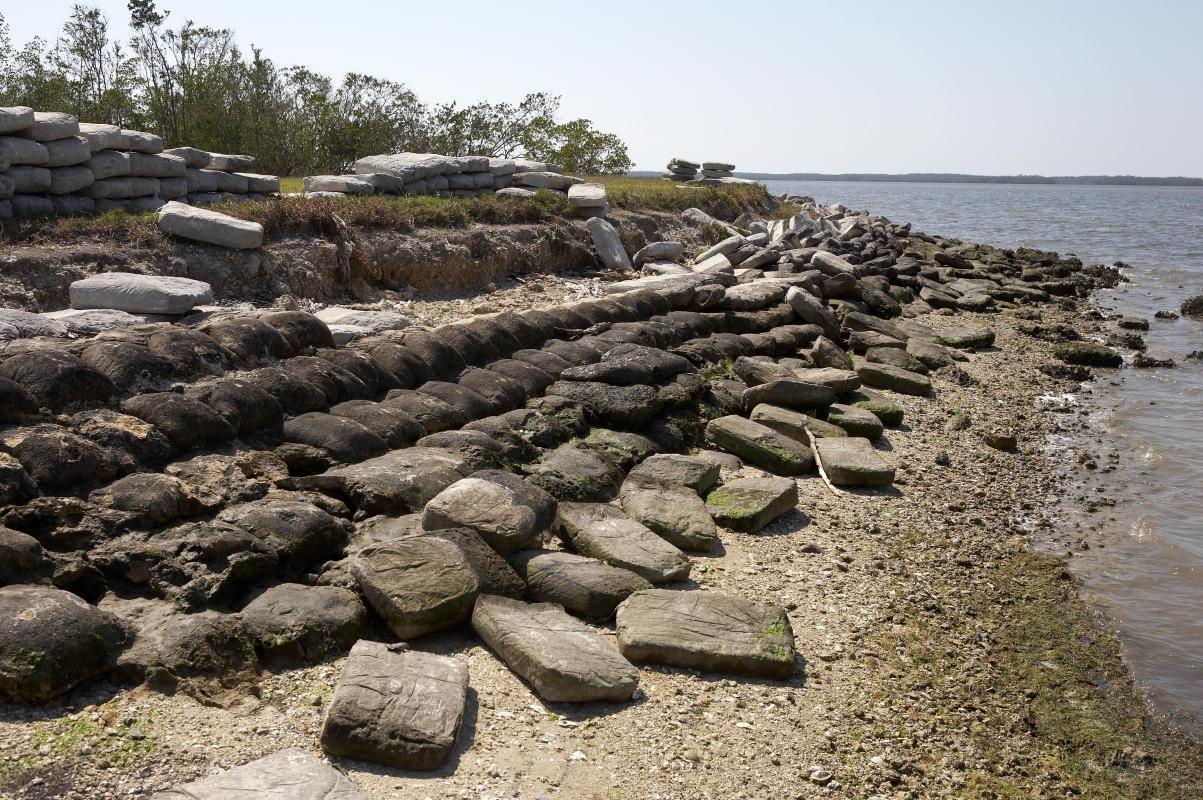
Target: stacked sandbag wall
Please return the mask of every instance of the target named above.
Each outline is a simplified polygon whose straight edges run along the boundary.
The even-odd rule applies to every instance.
[[[397,153],[368,156],[356,161],[354,174],[308,176],[304,178],[304,193],[310,196],[338,197],[379,194],[398,195],[432,195],[446,197],[473,197],[498,193],[514,196],[528,196],[541,189],[565,192],[583,179],[563,174],[561,166],[524,159],[506,159],[483,156],[451,156],[423,153]]]
[[[137,213],[153,211],[172,200],[200,205],[221,201],[261,199],[279,191],[278,177],[253,173],[254,160],[251,156],[215,154],[189,147],[165,149],[161,136],[105,124],[81,123],[73,116],[58,112],[37,112],[27,107],[1,107],[0,112],[0,219],[94,213],[121,210]]]

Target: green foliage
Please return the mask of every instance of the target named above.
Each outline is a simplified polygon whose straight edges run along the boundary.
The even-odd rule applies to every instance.
[[[106,122],[157,133],[171,146],[188,145],[219,152],[254,154],[264,172],[285,175],[347,172],[363,155],[406,151],[501,157],[524,155],[563,164],[569,171],[622,172],[631,166],[624,143],[614,135],[595,130],[587,119],[557,123],[558,96],[531,92],[519,102],[427,105],[403,83],[351,72],[338,82],[302,66],[280,67],[255,47],[244,55],[230,29],[201,26],[188,19],[169,27],[170,12],[159,9],[154,0],[129,0],[131,38],[127,46],[110,38],[107,18],[97,9],[76,5],[54,45],[36,37],[19,49],[13,47],[6,22],[0,14],[0,105],[28,105],[40,110],[62,110],[89,122]]]
[[[522,146],[529,156],[537,160],[560,164],[569,172],[605,175],[624,173],[634,165],[628,155],[626,145],[616,135],[594,130],[591,120],[579,119],[557,124],[549,115],[534,119],[527,127],[521,139]]]

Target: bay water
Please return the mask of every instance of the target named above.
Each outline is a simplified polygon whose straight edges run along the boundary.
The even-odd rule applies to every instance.
[[[1089,447],[1118,455],[1115,470],[1092,475],[1089,490],[1117,501],[1097,514],[1076,516],[1069,504],[1060,524],[1090,529],[1090,548],[1076,552],[1069,566],[1083,578],[1088,598],[1101,605],[1120,633],[1128,661],[1155,710],[1196,735],[1203,733],[1203,360],[1185,358],[1191,351],[1203,351],[1203,319],[1155,320],[1157,310],[1177,310],[1185,297],[1203,294],[1203,188],[786,181],[764,181],[771,193],[808,195],[823,203],[839,202],[853,209],[866,209],[925,232],[1010,248],[1026,246],[1076,255],[1087,263],[1127,263],[1123,273],[1129,281],[1094,298],[1102,311],[1145,317],[1151,324],[1145,337],[1151,357],[1175,359],[1178,368],[1102,370],[1091,390],[1095,408],[1090,420]]]

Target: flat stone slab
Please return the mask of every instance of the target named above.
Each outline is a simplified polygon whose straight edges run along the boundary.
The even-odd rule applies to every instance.
[[[650,588],[651,584],[631,571],[610,565],[596,559],[570,553],[536,549],[519,551],[510,557],[510,563],[526,584],[528,593],[532,600],[557,604],[572,614],[593,619],[607,619],[613,616],[616,606],[637,590]]]
[[[906,395],[924,396],[931,393],[931,382],[927,377],[888,364],[872,363],[863,363],[856,369],[863,384],[869,387],[892,390]]]
[[[690,559],[676,547],[670,544],[640,523],[628,517],[616,507],[599,503],[561,502],[557,510],[555,529],[561,539],[579,553],[634,572],[654,584],[687,579],[692,565]]]
[[[859,389],[862,380],[854,370],[835,368],[813,368],[811,369],[796,369],[795,373],[799,379],[809,383],[828,387],[837,394],[841,394]]]
[[[545,603],[527,603],[483,594],[478,600],[472,616],[472,627],[491,649],[545,701],[558,702],[627,701],[634,694],[638,680],[638,670],[607,640],[588,626],[572,617],[558,606]]]
[[[787,408],[800,409],[821,409],[831,404],[835,398],[835,392],[829,387],[791,378],[779,378],[746,389],[741,396],[743,407],[749,411],[763,402]]]
[[[712,420],[706,425],[705,440],[710,446],[729,452],[741,458],[745,462],[780,475],[798,475],[808,473],[814,469],[814,457],[809,447],[768,427],[736,415],[730,415]]]
[[[828,410],[827,422],[842,430],[847,436],[858,437],[872,440],[881,437],[884,431],[884,426],[880,419],[871,411],[851,405],[833,404]]]
[[[261,247],[264,239],[264,227],[258,223],[239,219],[214,211],[203,209],[172,201],[165,204],[159,211],[157,225],[164,232],[183,238],[235,249],[251,249]]]
[[[576,208],[604,206],[607,202],[607,194],[604,185],[596,183],[579,183],[568,187],[568,199],[570,206]]]
[[[773,429],[782,434],[803,444],[809,445],[808,430],[814,437],[840,437],[848,435],[842,428],[800,412],[768,404],[762,404],[754,407],[750,416],[752,421]]]
[[[462,722],[468,687],[468,666],[454,658],[363,640],[355,644],[345,664],[323,723],[321,741],[325,752],[406,769],[423,770],[438,769],[451,755]]]
[[[106,272],[72,282],[69,288],[70,303],[73,309],[112,309],[130,314],[184,314],[196,306],[212,303],[214,299],[212,288],[208,283],[187,278],[116,272]]]
[[[839,341],[840,337],[840,328],[839,323],[834,314],[819,299],[800,287],[792,287],[786,292],[785,300],[793,309],[796,315],[805,322],[819,326],[827,337],[832,340]]]
[[[390,540],[369,546],[361,550],[352,563],[351,572],[365,598],[399,638],[406,640],[463,622],[469,617],[479,591],[479,579],[464,554],[454,543],[433,537],[420,536]]]
[[[716,527],[701,498],[694,489],[684,486],[642,484],[629,476],[619,493],[619,503],[627,516],[643,525],[672,545],[682,550],[708,553],[719,541]],[[716,473],[719,467],[713,466]]]
[[[886,395],[867,389],[863,388],[849,398],[851,405],[872,412],[885,426],[897,426],[901,424],[904,417],[904,409]]]
[[[617,632],[619,647],[624,656],[636,663],[655,663],[714,672],[783,679],[795,673],[793,630],[783,609],[707,591],[677,591],[653,589],[634,594],[620,605],[617,611]]]
[[[765,478],[740,478],[729,482],[711,492],[706,499],[707,510],[718,525],[738,531],[757,532],[779,517],[796,507],[798,498],[796,482],[788,478],[769,477]]]
[[[823,468],[834,485],[874,487],[887,486],[893,482],[895,471],[875,450],[868,439],[856,437],[817,440],[816,446]]]
[[[150,800],[250,800],[257,797],[266,800],[368,800],[368,796],[341,773],[301,748],[290,748],[203,779],[152,794]]]
[[[524,483],[519,476],[491,472],[493,479],[473,476],[456,481],[430,500],[423,513],[423,527],[429,531],[444,528],[469,528],[478,532],[487,543],[500,553],[509,553],[532,545],[552,522],[555,500],[544,491]]]
[[[619,234],[612,224],[599,217],[593,217],[587,221],[586,225],[592,237],[595,247],[604,266],[619,269],[630,270],[632,266],[629,256],[626,252]]]

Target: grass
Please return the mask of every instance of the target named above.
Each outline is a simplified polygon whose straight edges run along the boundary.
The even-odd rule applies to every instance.
[[[211,206],[213,210],[263,224],[268,237],[303,234],[342,238],[344,224],[353,229],[386,229],[407,231],[428,227],[465,227],[472,224],[536,224],[572,218],[572,211],[562,193],[544,191],[531,198],[480,197],[472,198],[443,198],[431,196],[384,196],[333,198],[280,197],[267,202],[228,203]],[[596,176],[589,178],[606,185],[612,208],[636,211],[660,211],[676,213],[695,206],[714,216],[728,220],[745,211],[769,214],[773,204],[763,187],[751,185],[685,188],[660,179]],[[0,226],[0,244],[58,244],[85,239],[149,245],[165,239],[154,225],[155,214],[133,214],[117,211],[95,216],[6,221]],[[301,178],[282,178],[281,192],[300,191]]]

